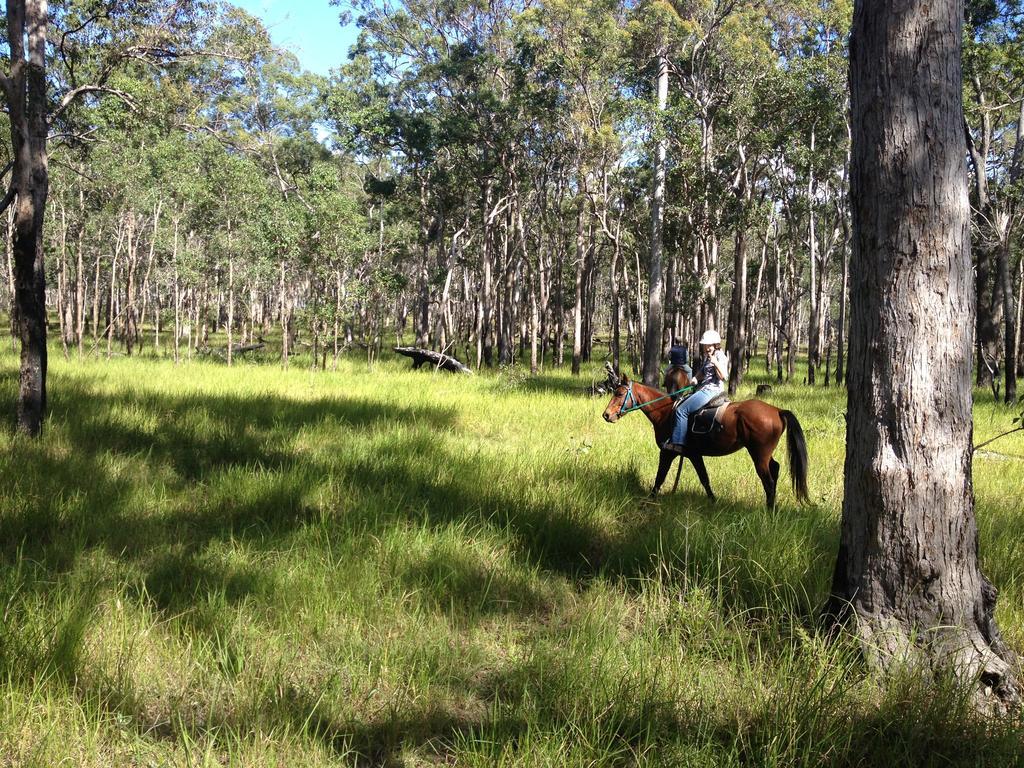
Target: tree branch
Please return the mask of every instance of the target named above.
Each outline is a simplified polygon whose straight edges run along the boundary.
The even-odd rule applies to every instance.
[[[89,84],[77,87],[65,94],[60,103],[54,110],[49,119],[49,123],[51,126],[77,98],[88,93],[103,93],[117,97],[133,110],[138,110],[138,104],[131,95],[118,89],[96,84]]]
[[[15,185],[12,184],[0,202],[0,213],[3,213],[11,204],[14,200],[17,194]]]
[[[1015,428],[1002,433],[984,442],[973,447],[971,451],[976,451],[985,446],[1003,437],[1017,432],[1024,431],[1024,424]]]
[[[82,142],[89,141],[95,142],[99,140],[91,137],[100,130],[98,126],[94,126],[85,131],[63,131],[49,134],[47,141],[50,142],[62,141],[66,143],[71,139],[77,140]]]
[[[0,89],[3,93],[5,98],[9,104],[14,101],[15,97],[14,88],[14,82],[13,71],[11,76],[4,75],[0,75]]]

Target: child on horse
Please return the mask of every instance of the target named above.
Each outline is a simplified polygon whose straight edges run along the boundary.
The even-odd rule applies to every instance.
[[[689,385],[692,379],[693,372],[691,367],[688,363],[689,351],[685,341],[676,338],[669,351],[669,366],[665,372],[663,380],[663,388],[668,392],[673,392]],[[678,399],[678,395],[673,395],[673,400]]]
[[[727,356],[721,349],[721,337],[717,331],[709,329],[704,333],[699,342],[701,357],[696,374],[689,383],[699,385],[699,388],[683,401],[676,409],[676,421],[670,441],[666,442],[663,448],[681,453],[685,448],[690,417],[713,399],[724,392],[724,386],[729,374],[729,361]]]

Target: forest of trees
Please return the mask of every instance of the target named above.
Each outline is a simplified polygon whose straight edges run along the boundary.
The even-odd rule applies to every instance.
[[[598,370],[600,360],[656,386],[669,348],[716,327],[727,341],[730,394],[753,367],[777,382],[839,388],[832,401],[846,400],[842,522],[826,620],[831,630],[850,626],[870,661],[894,669],[915,658],[942,659],[1008,707],[1022,702],[1018,666],[995,621],[996,587],[982,574],[972,483],[975,448],[1024,429],[1022,423],[975,447],[973,385],[992,391],[984,399],[1014,404],[1024,359],[1024,11],[1000,0],[621,0],[331,0],[341,24],[354,24],[360,35],[328,77],[304,71],[294,53],[276,49],[262,20],[224,0],[7,0],[0,42],[3,274],[0,307],[20,356],[17,429],[39,436],[46,416],[47,351],[73,358],[160,356],[178,363],[213,354],[232,367],[244,352],[327,371],[345,354],[372,362],[393,346],[417,346],[480,368]],[[270,508],[292,527],[309,512],[304,500],[284,505],[263,489],[248,517],[227,518],[257,528]],[[225,476],[245,476],[266,458],[228,445]],[[430,499],[490,511],[456,486],[425,483]],[[546,514],[558,501],[539,506],[529,529],[552,526],[552,537],[584,537]],[[393,409],[374,406],[354,427],[396,419]],[[805,439],[792,411],[784,410],[789,446]],[[369,473],[368,489],[406,476],[403,471]],[[150,456],[157,437],[144,434],[131,452]],[[304,409],[345,417],[324,398]],[[778,471],[771,443],[759,474]],[[617,397],[634,396],[629,378],[619,378]],[[494,503],[513,508],[518,497],[497,495]],[[216,464],[213,448],[194,462]],[[522,560],[546,568],[534,551]],[[306,415],[287,423],[301,433]]]
[[[733,389],[749,365],[766,366],[779,379],[826,386],[844,381],[848,305],[850,132],[846,47],[852,7],[847,0],[646,2],[496,0],[490,4],[362,1],[350,14],[361,35],[329,79],[304,72],[293,55],[274,49],[260,20],[228,4],[195,0],[61,1],[48,5],[46,105],[49,185],[43,245],[49,327],[68,355],[161,353],[182,360],[208,350],[211,332],[226,333],[229,365],[235,350],[279,333],[284,365],[300,346],[321,367],[356,347],[371,358],[399,340],[447,352],[477,367],[529,362],[531,370],[608,358],[651,379],[673,338],[694,340],[705,327],[720,327],[733,360]],[[964,93],[977,297],[976,381],[1011,402],[1024,359],[1021,348],[1024,67],[1020,15],[1011,3],[970,2],[964,44]],[[3,309],[12,309],[16,293],[16,208],[7,205]],[[4,164],[18,170],[5,125]]]

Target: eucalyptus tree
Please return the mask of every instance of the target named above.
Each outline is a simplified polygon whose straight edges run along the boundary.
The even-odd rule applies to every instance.
[[[117,76],[129,66],[159,66],[203,49],[203,31],[214,16],[214,6],[201,0],[140,0],[100,2],[81,0],[8,0],[4,43],[8,54],[8,70],[0,75],[0,85],[10,119],[12,148],[11,181],[0,207],[14,206],[13,239],[16,325],[22,346],[18,411],[18,429],[34,436],[41,431],[46,405],[46,303],[43,229],[49,186],[48,142],[52,136],[59,142],[91,133],[92,128],[80,122],[81,107],[106,95],[132,102],[131,95],[118,87]]]
[[[343,288],[342,311],[350,328],[357,325],[369,358],[379,351],[389,307],[397,308],[400,294],[407,284],[401,264],[405,259],[405,243],[416,237],[415,228],[406,220],[404,194],[400,189],[401,156],[393,148],[390,83],[377,79],[368,39],[351,51],[350,60],[334,72],[324,96],[324,119],[332,130],[331,137],[337,152],[361,158],[367,236],[360,261],[354,268],[351,279]]]
[[[964,53],[965,125],[973,182],[971,194],[974,211],[974,244],[977,303],[977,381],[998,388],[997,371],[1003,368],[1005,403],[1016,402],[1017,352],[1019,325],[1012,253],[1015,240],[1019,240],[1024,164],[1024,22],[1013,4],[969,2],[967,8],[968,22]]]
[[[721,224],[732,229],[733,275],[727,330],[727,346],[731,359],[728,387],[730,393],[735,394],[742,380],[747,362],[748,331],[751,310],[748,283],[750,241],[764,229],[770,216],[770,204],[764,199],[772,188],[764,182],[771,156],[776,147],[778,112],[774,103],[777,63],[771,44],[771,28],[765,23],[761,9],[757,6],[741,5],[722,21],[723,32],[714,49],[720,71],[719,88],[722,94],[717,116],[718,132],[722,140],[720,158],[715,164],[726,176],[718,185],[729,190],[722,204]]]
[[[869,661],[890,674],[906,668],[950,670],[975,690],[983,706],[1019,704],[1019,685],[1013,656],[1002,640],[995,617],[996,590],[980,571],[972,482],[972,399],[970,366],[973,335],[974,284],[971,269],[960,59],[964,6],[957,0],[939,2],[856,0],[851,49],[853,257],[851,267],[852,308],[845,483],[841,537],[832,586],[831,616],[849,622]]]
[[[648,316],[648,353],[645,374],[652,374],[668,341],[674,336],[694,339],[699,329],[719,325],[729,267],[721,263],[724,240],[732,239],[732,289],[729,303],[728,342],[734,361],[731,388],[738,386],[746,359],[746,340],[750,311],[747,294],[749,230],[766,228],[765,214],[771,206],[764,200],[769,191],[764,178],[782,132],[777,90],[781,57],[772,47],[776,32],[759,5],[741,2],[719,2],[670,7],[672,25],[655,24],[656,30],[669,29],[669,59],[672,87],[667,111],[659,120],[668,142],[672,161],[668,175],[668,200],[665,208],[666,260],[652,260],[648,270],[652,291],[660,290],[663,270],[667,315],[656,323]],[[640,26],[636,36],[639,41],[652,34]],[[649,305],[654,313],[659,312],[659,302],[653,297]],[[652,167],[659,166],[656,149]],[[659,246],[650,253],[661,255]]]
[[[364,196],[355,182],[351,168],[337,159],[316,161],[301,181],[301,193],[304,204],[301,213],[304,247],[299,255],[299,264],[311,286],[303,315],[312,340],[312,365],[326,369],[326,358],[331,352],[335,365],[343,344],[341,336],[347,297],[346,289],[353,279],[357,259],[369,246],[370,238],[363,209]]]
[[[416,288],[416,335],[421,344],[429,341],[434,303],[430,292],[442,285],[438,316],[449,317],[454,268],[463,266],[463,296],[471,302],[476,365],[512,362],[516,337],[543,335],[553,326],[557,363],[560,359],[566,323],[566,270],[562,261],[568,236],[563,206],[572,205],[575,225],[574,371],[589,352],[594,269],[593,210],[605,204],[590,201],[593,136],[602,129],[608,86],[602,76],[587,74],[586,61],[608,52],[594,41],[596,29],[615,31],[614,25],[588,27],[577,7],[555,4],[525,12],[515,3],[496,3],[484,8],[470,3],[439,7],[409,1],[399,6],[370,4],[362,10],[363,36],[347,72],[353,93],[337,100],[351,115],[369,115],[371,126],[359,138],[408,172],[395,188],[418,211],[418,253],[407,271]],[[537,306],[536,319],[527,323],[522,307],[526,299]],[[590,103],[591,120],[582,122],[567,116],[583,117],[583,101]],[[526,227],[531,210],[541,226]],[[549,38],[561,35],[561,47],[551,46]],[[608,15],[599,2],[592,9]],[[533,258],[530,243],[539,250]]]
[[[732,98],[734,81],[729,79],[727,46],[729,35],[738,33],[745,37],[750,31],[736,23],[726,32],[726,24],[740,5],[740,0],[715,0],[715,2],[690,6],[679,27],[671,61],[678,80],[679,111],[695,134],[694,156],[696,171],[695,177],[698,199],[689,214],[694,235],[695,276],[699,284],[698,328],[718,327],[720,311],[720,247],[723,234],[722,217],[730,192],[731,175],[718,163],[724,149],[720,144],[718,117]]]
[[[730,271],[721,264],[722,242],[731,235],[733,288],[730,299],[729,346],[735,358],[733,388],[737,387],[746,355],[748,243],[748,228],[761,225],[757,220],[765,189],[761,179],[773,147],[773,130],[779,112],[772,87],[779,61],[771,46],[773,30],[760,6],[752,3],[726,1],[680,7],[670,36],[670,60],[673,89],[665,122],[673,160],[669,180],[670,195],[668,228],[672,234],[672,246],[666,269],[670,312],[657,336],[658,353],[671,336],[696,336],[696,328],[719,326],[723,299],[722,280]]]
[[[278,249],[269,255],[277,279],[270,279],[265,260],[243,267],[245,288],[251,294],[277,285],[276,307],[285,340],[281,358],[286,365],[295,340],[294,312],[299,301],[297,289],[307,290],[320,284],[307,282],[306,264],[295,257],[315,252],[317,243],[304,238],[318,236],[316,231],[306,231],[301,223],[313,206],[302,190],[317,165],[329,159],[329,153],[316,136],[327,80],[302,70],[295,55],[272,48],[263,25],[247,14],[236,10],[215,37],[229,41],[235,47],[252,52],[246,58],[205,59],[197,80],[203,102],[211,106],[198,117],[199,127],[215,135],[229,152],[218,157],[218,169],[225,171],[225,184],[219,185],[218,226],[219,251],[226,257],[227,303],[228,361],[233,357],[236,251],[244,251],[248,235],[264,246],[278,243]],[[242,219],[239,214],[247,209],[246,200],[255,208],[264,208],[279,227],[277,236]],[[267,181],[281,198],[279,204],[262,199],[268,192]],[[248,322],[252,328],[255,303],[250,297]],[[215,168],[211,178],[220,178]]]
[[[217,198],[205,170],[206,166],[205,155],[223,151],[222,145],[208,134],[193,138],[183,132],[177,131],[166,134],[149,149],[148,158],[155,180],[164,198],[164,214],[161,219],[162,259],[156,272],[166,291],[165,301],[160,300],[159,282],[155,289],[154,312],[155,349],[158,338],[162,306],[170,307],[171,348],[175,363],[180,362],[182,355],[180,346],[183,338],[187,341],[186,354],[190,356],[194,347],[191,319],[195,313],[196,293],[201,284],[204,265],[197,252],[209,225]]]
[[[6,170],[12,173],[10,185],[0,205],[4,209],[15,203],[12,227],[13,273],[15,289],[15,321],[21,345],[21,357],[17,423],[20,431],[33,435],[39,434],[46,407],[46,379],[47,365],[45,283],[43,241],[43,225],[49,186],[47,140],[49,132],[46,57],[48,10],[46,0],[11,0],[7,5],[7,42],[10,57],[8,71],[0,76],[0,84],[7,106],[13,156]]]
[[[845,0],[835,0],[824,4],[796,3],[777,6],[771,18],[773,29],[772,44],[780,60],[776,88],[779,134],[779,171],[786,175],[785,187],[779,193],[783,201],[789,240],[795,245],[796,269],[798,274],[806,271],[807,320],[806,335],[808,355],[807,384],[817,384],[819,367],[831,364],[833,322],[845,327],[844,279],[846,260],[846,204],[848,133],[846,121],[847,35],[851,5]],[[839,320],[834,319],[831,306],[834,289],[833,261],[837,252],[843,260],[839,286]],[[829,384],[827,374],[822,383]]]
[[[626,41],[624,10],[619,3],[607,0],[573,3],[557,0],[523,14],[520,45],[531,45],[528,77],[532,76],[555,96],[549,114],[554,133],[543,138],[548,146],[542,149],[566,156],[561,169],[572,176],[562,188],[574,190],[570,204],[575,221],[574,244],[575,260],[574,279],[572,372],[579,375],[581,362],[588,359],[594,328],[593,301],[602,252],[610,251],[609,275],[613,347],[618,345],[619,288],[618,277],[622,262],[621,208],[617,211],[625,145],[620,131],[624,108],[621,77]],[[540,116],[536,111],[523,112],[518,119],[532,120]],[[540,180],[546,177],[543,167],[531,169]],[[528,156],[521,164],[528,168]],[[521,202],[524,194],[514,196]]]
[[[492,116],[479,90],[487,90],[486,76],[494,71],[477,53],[485,53],[485,38],[494,32],[501,5],[490,15],[470,4],[455,4],[443,7],[417,0],[399,5],[367,3],[360,7],[362,32],[356,55],[363,58],[374,82],[363,92],[380,106],[379,121],[369,132],[369,140],[400,156],[412,182],[407,189],[418,215],[418,250],[412,276],[416,289],[415,332],[418,343],[428,345],[431,331],[431,246],[445,232],[439,203],[443,196],[439,189],[445,177],[447,129],[453,129],[453,139],[482,125],[485,129],[476,133],[485,157],[492,148],[486,127]],[[488,282],[483,291],[478,346],[481,355],[489,360],[492,353],[493,275],[492,238],[484,236],[485,271]],[[487,209],[493,168],[482,172],[484,191],[483,209]],[[476,99],[466,96],[467,76],[478,67],[469,86],[477,86]],[[493,221],[486,210],[483,214],[485,227]]]
[[[663,235],[668,142],[663,116],[668,107],[670,62],[670,38],[680,20],[678,12],[671,3],[656,1],[639,6],[638,11],[648,28],[643,31],[648,34],[654,69],[654,109],[652,123],[653,145],[651,163],[652,170],[648,272],[648,295],[647,318],[643,359],[643,380],[649,386],[658,386],[663,349],[664,303]]]

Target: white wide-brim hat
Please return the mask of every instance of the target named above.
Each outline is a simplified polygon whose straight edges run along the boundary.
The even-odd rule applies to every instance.
[[[707,330],[700,339],[699,344],[702,345],[712,345],[721,344],[721,338],[718,332],[714,330]]]

